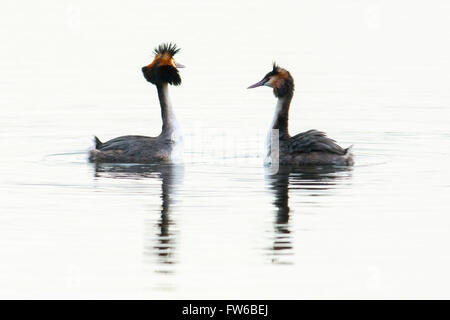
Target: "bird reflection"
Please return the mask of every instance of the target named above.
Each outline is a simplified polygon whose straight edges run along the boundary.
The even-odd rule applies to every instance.
[[[319,196],[324,195],[326,191],[335,188],[340,181],[347,179],[351,174],[351,168],[330,166],[324,167],[299,167],[286,165],[280,166],[278,172],[274,174],[266,174],[266,180],[269,185],[269,189],[274,193],[275,218],[273,223],[274,229],[273,242],[269,250],[269,255],[273,264],[289,264],[291,263],[288,257],[293,255],[292,232],[290,222],[291,209],[289,206],[289,194],[295,194],[300,192],[304,195],[311,196]]]
[[[95,177],[102,177],[128,179],[156,179],[161,181],[161,203],[160,216],[155,226],[153,218],[152,221],[152,229],[156,228],[156,236],[152,234],[155,231],[148,232],[151,236],[145,235],[144,253],[146,257],[152,257],[156,255],[158,268],[155,272],[162,273],[172,273],[170,266],[176,262],[175,258],[176,240],[176,223],[171,217],[171,206],[174,201],[173,196],[175,191],[175,187],[182,182],[183,168],[181,165],[166,164],[150,165],[128,165],[106,164],[95,164]],[[151,239],[150,244],[147,243],[149,238]],[[156,244],[152,243],[156,240]]]

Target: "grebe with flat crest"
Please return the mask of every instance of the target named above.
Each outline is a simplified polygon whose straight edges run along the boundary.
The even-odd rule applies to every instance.
[[[273,88],[274,95],[278,99],[274,116],[268,137],[267,148],[267,162],[273,161],[274,155],[272,152],[272,134],[273,130],[278,130],[279,147],[278,154],[278,160],[280,164],[290,164],[302,166],[319,165],[329,165],[348,166],[353,165],[353,155],[351,151],[351,147],[345,149],[337,145],[335,141],[327,137],[325,133],[315,130],[310,130],[291,137],[288,131],[288,123],[289,109],[294,92],[294,80],[290,73],[286,70],[277,66],[274,62],[272,71],[266,74],[262,80],[247,88],[249,89],[261,86],[267,86]]]
[[[95,148],[90,151],[89,161],[94,162],[102,162],[106,163],[110,162],[125,163],[145,163],[178,162],[181,154],[182,135],[168,95],[168,85],[181,85],[181,79],[177,68],[183,68],[184,66],[174,61],[173,56],[178,53],[180,49],[173,43],[159,45],[154,51],[155,56],[153,61],[148,65],[141,68],[145,79],[157,87],[158,95],[161,109],[162,125],[162,131],[160,135],[156,137],[152,137],[133,135],[122,136],[103,143],[95,136]]]

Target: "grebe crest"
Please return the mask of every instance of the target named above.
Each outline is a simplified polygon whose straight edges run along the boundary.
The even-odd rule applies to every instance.
[[[181,78],[177,69],[178,68],[183,68],[184,66],[180,64],[175,62],[173,57],[181,50],[175,44],[169,43],[165,43],[160,45],[154,49],[155,56],[153,61],[149,65],[142,67],[142,71],[144,76],[147,81],[155,85],[160,85],[166,83],[177,86],[181,84]]]

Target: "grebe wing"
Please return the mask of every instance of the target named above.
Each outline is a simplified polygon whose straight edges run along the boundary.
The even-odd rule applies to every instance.
[[[96,143],[96,149],[103,151],[109,151],[120,150],[124,152],[128,152],[131,149],[139,148],[142,144],[146,144],[154,142],[156,138],[151,137],[131,135],[126,135],[128,136],[123,136],[112,139],[106,142],[100,144]]]
[[[324,132],[318,131],[313,129],[293,136],[289,140],[288,151],[292,153],[306,153],[315,151],[318,152],[325,152],[343,155],[346,153],[346,149],[344,149],[338,145],[337,145],[335,141],[330,138],[328,138]]]

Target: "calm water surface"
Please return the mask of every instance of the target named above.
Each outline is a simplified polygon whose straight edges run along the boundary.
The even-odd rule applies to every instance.
[[[450,34],[449,5],[444,0],[421,4],[409,1],[325,1],[279,2],[280,10],[286,9],[284,16],[273,15],[273,2],[255,1],[202,2],[139,2],[125,5],[119,2],[87,1],[44,1],[34,5],[24,1],[6,2],[1,14],[0,137],[2,141],[0,227],[0,298],[272,298],[449,298],[450,184],[449,160],[450,48],[445,41]],[[186,137],[183,165],[92,165],[86,160],[94,133],[104,140],[126,134],[157,135],[161,125],[156,90],[141,76],[140,67],[150,62],[152,48],[161,42],[174,40],[183,48],[177,59],[188,67],[181,71],[183,85],[170,90],[174,106]],[[276,101],[267,87],[248,91],[244,89],[267,73],[273,60],[290,70],[297,83],[290,119],[292,134],[312,128],[323,130],[345,147],[353,143],[356,163],[353,168],[321,168],[305,170],[283,167],[273,175],[262,164],[262,147]]]

